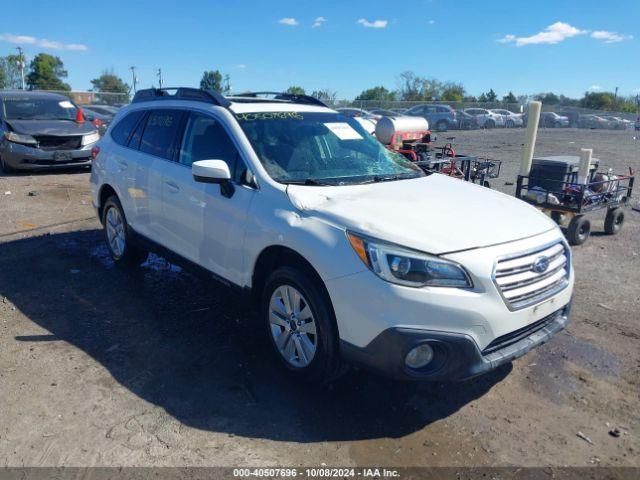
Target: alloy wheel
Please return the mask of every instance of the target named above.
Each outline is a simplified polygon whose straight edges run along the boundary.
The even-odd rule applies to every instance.
[[[112,207],[107,210],[105,221],[105,225],[107,240],[113,254],[116,258],[120,258],[124,253],[126,245],[126,241],[124,223],[122,216],[118,209],[116,207]]]

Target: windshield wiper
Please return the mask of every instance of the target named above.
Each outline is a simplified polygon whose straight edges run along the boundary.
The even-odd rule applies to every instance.
[[[392,181],[417,178],[423,176],[418,174],[392,174],[390,175],[374,175],[359,183],[360,184],[378,183]]]
[[[280,183],[296,185],[319,186],[335,186],[335,184],[328,182],[311,178],[305,179],[283,180],[280,180]]]

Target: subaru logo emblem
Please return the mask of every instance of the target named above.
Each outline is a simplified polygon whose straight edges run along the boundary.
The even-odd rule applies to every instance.
[[[549,261],[548,257],[542,256],[537,258],[536,258],[532,265],[532,271],[533,271],[540,274],[544,273],[548,268],[549,266]]]

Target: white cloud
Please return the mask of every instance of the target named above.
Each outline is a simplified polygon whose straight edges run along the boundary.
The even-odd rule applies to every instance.
[[[431,25],[435,24],[435,20],[432,19],[427,22]]]
[[[25,45],[31,45],[42,48],[54,50],[83,51],[87,51],[88,49],[87,45],[73,43],[69,44],[65,44],[60,42],[46,39],[42,39],[31,36],[23,35],[16,35],[5,33],[7,34],[0,34],[0,40],[14,44]]]
[[[322,24],[326,22],[328,20],[324,17],[320,16],[315,19],[313,24],[312,27],[315,28],[322,26]]]
[[[613,32],[602,30],[593,31],[590,36],[595,39],[602,41],[605,43],[615,43],[620,42],[626,40],[630,40],[634,37],[630,35],[623,35]]]
[[[386,28],[389,21],[385,20],[376,20],[372,22],[367,20],[363,18],[362,18],[356,21],[356,23],[363,25],[364,27],[371,28]]]
[[[279,20],[278,23],[289,26],[296,26],[300,23],[294,18],[288,18],[286,17]]]
[[[597,91],[602,89],[603,88],[599,85],[593,84],[595,85],[591,85],[588,90],[591,91]]]
[[[239,69],[243,70],[247,68],[247,65],[245,64],[237,64],[234,67],[237,69]]]
[[[550,25],[544,30],[538,33],[528,37],[520,37],[510,34],[498,40],[501,43],[515,43],[515,45],[519,47],[527,45],[542,44],[556,44],[575,36],[587,34],[588,31],[579,29],[563,22],[557,22],[551,25]]]

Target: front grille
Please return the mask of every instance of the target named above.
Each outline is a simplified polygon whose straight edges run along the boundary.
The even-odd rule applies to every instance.
[[[510,309],[517,310],[540,302],[564,289],[568,284],[570,258],[570,251],[562,241],[536,249],[497,259],[494,276],[494,281]],[[534,270],[534,264],[542,258],[547,258],[548,266],[543,272]]]
[[[82,137],[77,135],[73,136],[54,136],[40,135],[35,137],[38,143],[38,148],[42,150],[74,150],[79,149],[81,145]]]

